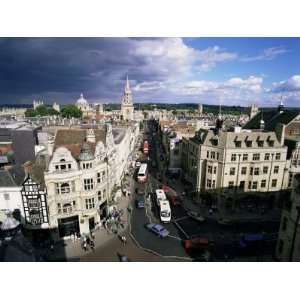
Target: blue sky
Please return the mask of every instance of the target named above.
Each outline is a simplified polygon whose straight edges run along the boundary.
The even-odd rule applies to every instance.
[[[73,103],[82,92],[90,102],[120,102],[127,73],[129,76],[135,102],[160,102],[177,103],[188,102],[212,104],[224,104],[248,106],[253,103],[263,106],[276,106],[282,98],[286,106],[300,106],[300,38],[294,38],[133,38],[0,38],[0,103],[32,103],[33,99],[42,99],[46,102]]]

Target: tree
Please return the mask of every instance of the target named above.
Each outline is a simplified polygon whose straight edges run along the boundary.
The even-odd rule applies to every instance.
[[[25,112],[25,117],[35,117],[36,115],[36,113],[34,109],[27,109]]]
[[[41,105],[39,106],[35,109],[36,115],[41,116],[47,116],[48,114],[48,109],[45,105]]]
[[[177,110],[173,110],[172,113],[173,115],[177,115]]]
[[[48,115],[59,115],[60,114],[59,111],[58,111],[51,107],[52,108],[48,108]]]
[[[82,111],[76,106],[71,104],[63,107],[61,111],[61,116],[67,118],[73,118],[71,117],[77,118],[81,118],[82,116]]]

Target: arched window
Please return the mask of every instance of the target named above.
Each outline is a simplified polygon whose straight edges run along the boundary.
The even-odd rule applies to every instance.
[[[61,186],[61,192],[62,194],[66,193],[70,193],[70,187],[69,183],[62,183]]]

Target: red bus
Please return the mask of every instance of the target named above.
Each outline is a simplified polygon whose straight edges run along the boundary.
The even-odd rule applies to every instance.
[[[143,152],[146,154],[148,154],[149,150],[149,146],[148,141],[144,141],[143,148]]]

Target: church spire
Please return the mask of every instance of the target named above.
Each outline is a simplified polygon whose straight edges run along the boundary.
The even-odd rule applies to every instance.
[[[128,76],[128,75],[127,73],[126,77],[125,92],[130,92],[130,86]]]

